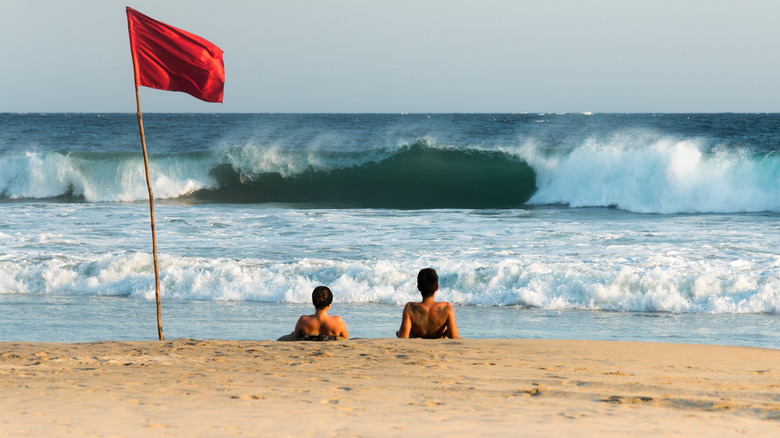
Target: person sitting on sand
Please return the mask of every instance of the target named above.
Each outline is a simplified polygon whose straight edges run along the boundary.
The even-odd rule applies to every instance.
[[[399,338],[424,338],[431,339],[446,338],[459,339],[459,334],[454,309],[450,303],[434,301],[435,293],[439,290],[438,276],[435,270],[431,268],[425,268],[418,273],[417,286],[422,296],[422,302],[408,302],[403,310],[401,327],[396,334]]]
[[[333,299],[333,295],[330,289],[325,286],[317,286],[312,293],[312,301],[315,307],[315,313],[312,315],[304,315],[300,317],[296,324],[293,336],[296,340],[326,340],[349,339],[349,335],[346,324],[341,317],[328,315],[329,310]]]

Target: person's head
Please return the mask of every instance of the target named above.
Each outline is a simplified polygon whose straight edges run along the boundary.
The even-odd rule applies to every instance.
[[[425,268],[420,270],[417,277],[417,285],[418,289],[421,293],[423,298],[427,298],[434,295],[437,290],[439,286],[438,281],[438,276],[435,270],[431,268]]]
[[[318,286],[313,290],[312,295],[312,301],[316,309],[324,309],[331,305],[333,298],[332,292],[328,287],[324,286]]]

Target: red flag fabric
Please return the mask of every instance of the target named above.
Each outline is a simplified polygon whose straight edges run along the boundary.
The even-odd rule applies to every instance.
[[[163,90],[185,92],[199,99],[210,102],[222,102],[225,74],[222,50],[212,43],[198,36],[153,19],[127,6],[127,14],[131,48],[133,59],[136,85]]]

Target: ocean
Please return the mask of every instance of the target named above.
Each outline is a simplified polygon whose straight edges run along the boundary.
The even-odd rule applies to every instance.
[[[546,338],[698,343],[780,348],[780,114],[147,114],[144,119],[154,192],[161,275],[163,327],[167,338],[274,339],[291,331],[299,315],[311,312],[310,293],[320,283],[331,287],[335,297],[331,313],[343,316],[353,337],[394,337],[404,302],[418,299],[415,280],[419,268],[434,267],[442,285],[436,298],[454,303],[461,335],[468,338]],[[0,114],[0,340],[74,342],[157,339],[149,210],[136,114]]]

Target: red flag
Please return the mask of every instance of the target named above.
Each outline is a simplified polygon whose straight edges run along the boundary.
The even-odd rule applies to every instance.
[[[222,102],[225,76],[222,50],[212,43],[198,36],[155,20],[127,6],[127,13],[131,50],[133,57],[136,85],[163,90],[185,92],[199,99],[210,102]]]

